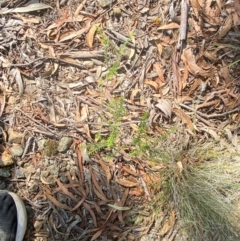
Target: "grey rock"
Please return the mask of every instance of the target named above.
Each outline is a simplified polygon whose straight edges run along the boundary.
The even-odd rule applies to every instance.
[[[42,170],[41,175],[46,178],[50,175],[50,172],[47,170],[48,171],[43,171]]]
[[[66,175],[65,174],[61,174],[59,179],[60,179],[61,182],[65,184],[68,183],[68,179]]]
[[[66,152],[70,147],[73,141],[74,140],[70,137],[62,137],[59,142],[58,148],[58,152]]]
[[[15,175],[17,179],[21,179],[25,178],[25,175],[22,168],[18,168],[20,169],[16,169],[15,174]]]
[[[6,189],[6,183],[5,182],[1,182],[0,185],[0,190],[2,190]]]
[[[103,8],[107,7],[111,5],[116,1],[114,0],[99,0],[99,3],[102,8]]]
[[[8,131],[8,139],[9,143],[16,143],[20,144],[22,140],[23,136],[23,131],[22,133],[15,131],[11,128],[9,128]]]
[[[14,156],[18,157],[22,156],[23,152],[23,147],[22,149],[21,145],[17,144],[13,144],[9,149],[13,157]]]
[[[10,177],[11,174],[10,174],[9,170],[4,169],[0,169],[0,177]]]
[[[83,61],[83,65],[87,68],[93,68],[94,64],[93,61]]]
[[[62,204],[68,203],[68,199],[67,196],[64,195],[58,192],[57,195],[57,200],[62,203],[64,203]]]
[[[36,183],[32,183],[31,185],[30,183],[29,190],[33,192],[37,192],[39,188],[38,184]]]
[[[53,166],[49,166],[49,171],[56,177],[58,177],[59,173],[59,166],[55,165],[51,165]]]
[[[46,140],[44,139],[42,139],[37,142],[38,147],[38,151],[40,151],[44,149]]]

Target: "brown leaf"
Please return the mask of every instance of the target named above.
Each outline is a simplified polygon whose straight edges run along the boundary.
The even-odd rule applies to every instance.
[[[166,220],[161,230],[160,231],[160,235],[162,236],[166,234],[173,226],[175,223],[175,213],[176,212],[172,211],[168,220]]]
[[[187,48],[186,51],[185,49],[182,55],[182,58],[184,62],[188,67],[189,72],[190,72],[194,75],[200,75],[204,77],[208,77],[213,75],[214,74],[213,71],[206,71],[204,70],[196,64],[196,61],[191,48]]]
[[[193,95],[193,93],[201,84],[202,80],[199,78],[195,79],[195,80],[191,86],[188,92],[189,97],[192,93]]]
[[[87,22],[86,20],[86,26],[83,28],[77,31],[73,30],[75,31],[72,31],[65,33],[60,36],[60,38],[59,42],[63,42],[71,39],[77,37],[79,37],[84,33],[89,30],[91,23],[92,20],[88,20]]]
[[[201,104],[197,105],[196,110],[207,107],[219,104],[221,101],[220,99],[215,99],[215,100],[207,102],[205,102]]]
[[[199,12],[201,9],[201,7],[198,1],[199,0],[190,0],[191,4],[191,5],[193,8],[194,12],[197,17],[199,16]]]
[[[74,14],[76,16],[78,16],[80,11],[83,9],[87,1],[88,0],[83,0],[79,6],[77,8]]]
[[[21,96],[23,93],[23,87],[24,89],[23,84],[23,82],[21,74],[18,68],[13,68],[10,72],[11,74],[14,78],[15,79],[18,86],[19,95]]]
[[[59,187],[62,192],[73,200],[73,201],[78,202],[78,199],[70,192],[68,190],[63,183],[60,183],[62,182],[53,176],[55,181],[56,181]]]
[[[91,166],[89,169],[91,174],[92,180],[94,186],[93,187],[95,193],[98,197],[99,198],[104,201],[108,201],[108,200],[104,194],[97,181],[95,177],[94,172]]]
[[[179,24],[173,22],[171,23],[170,23],[166,25],[159,27],[158,30],[174,29],[178,29],[180,27]]]
[[[126,179],[119,179],[116,177],[115,179],[117,183],[118,183],[123,186],[128,187],[134,187],[140,184],[138,183],[132,182]]]
[[[108,182],[111,180],[112,176],[109,168],[104,161],[100,158],[99,158],[98,162],[99,162],[106,175]]]
[[[86,208],[88,212],[89,212],[92,217],[93,221],[93,223],[95,226],[96,228],[97,226],[97,222],[96,217],[90,206],[86,203],[83,203],[84,208]]]
[[[173,112],[178,116],[186,123],[187,127],[192,135],[195,135],[193,134],[194,128],[193,124],[190,118],[184,111],[180,109],[175,108],[174,107]]]
[[[222,38],[228,33],[231,28],[233,23],[232,16],[233,15],[228,15],[227,19],[226,20],[224,25],[222,26],[217,34],[218,36],[218,38]]]
[[[56,198],[46,192],[43,193],[46,195],[46,196],[53,204],[61,209],[62,209],[66,210],[71,211],[72,209],[66,205],[61,203],[57,200],[55,199]]]
[[[92,236],[91,241],[93,241],[97,239],[102,233],[104,229],[105,228],[102,228],[100,229]]]
[[[163,84],[165,81],[165,79],[163,73],[161,64],[158,62],[157,62],[153,64],[154,67],[159,77],[159,78]]]
[[[130,99],[134,104],[134,100],[137,95],[137,94],[141,92],[141,89],[135,89],[131,92]]]
[[[172,113],[172,107],[170,101],[162,99],[160,100],[159,100],[157,104],[154,106],[157,107],[159,109],[163,112],[165,116],[170,118]]]
[[[159,87],[158,85],[155,81],[149,80],[145,80],[144,83],[145,84],[152,86],[156,91],[160,88]]]
[[[100,25],[99,23],[95,24],[90,28],[90,29],[86,36],[86,40],[89,47],[90,48],[94,47],[93,46],[93,44],[94,36],[96,32]]]
[[[6,93],[5,88],[3,82],[0,82],[0,117],[1,117],[5,108],[6,100]]]
[[[56,28],[60,28],[64,23],[69,22],[81,22],[85,20],[85,19],[83,15],[74,16],[74,18],[71,14],[70,17],[68,14],[64,14],[61,18],[57,20],[46,29],[49,30]]]

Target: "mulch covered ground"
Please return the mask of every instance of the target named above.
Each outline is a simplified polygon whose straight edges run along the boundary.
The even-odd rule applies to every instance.
[[[24,240],[139,240],[153,229],[152,240],[174,240],[177,234],[175,213],[171,214],[168,219],[151,216],[150,210],[144,209],[154,197],[156,189],[151,185],[159,180],[155,170],[162,167],[151,163],[151,156],[138,139],[149,139],[149,143],[159,137],[176,125],[183,126],[189,136],[205,139],[212,138],[217,141],[224,137],[235,146],[239,145],[240,115],[240,30],[240,4],[238,0],[226,1],[183,0],[179,1],[148,1],[78,0],[33,1],[2,0],[0,12],[0,62],[1,66],[0,97],[1,130],[2,134],[1,149],[2,156],[0,174],[1,178],[0,187],[17,192],[25,201],[29,217],[29,227]],[[146,123],[146,133],[141,132],[141,123]],[[141,220],[136,219],[141,214]]]

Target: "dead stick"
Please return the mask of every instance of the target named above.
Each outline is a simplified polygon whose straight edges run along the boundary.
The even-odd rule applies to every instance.
[[[183,104],[178,104],[182,107],[189,110],[194,112],[203,117],[207,119],[210,119],[218,117],[223,117],[233,113],[238,112],[240,111],[240,107],[234,109],[223,113],[218,114],[214,114],[208,115],[203,113],[199,111],[197,111],[193,108]]]

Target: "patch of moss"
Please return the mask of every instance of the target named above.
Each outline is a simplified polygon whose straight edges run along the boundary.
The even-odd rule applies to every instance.
[[[58,142],[56,140],[52,139],[48,139],[45,144],[44,147],[44,154],[49,157],[56,155],[58,152]]]

